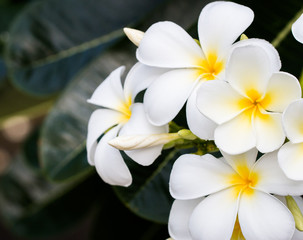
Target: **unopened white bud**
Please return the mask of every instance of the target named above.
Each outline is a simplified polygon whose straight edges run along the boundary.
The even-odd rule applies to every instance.
[[[136,46],[140,46],[139,45],[144,35],[144,31],[143,33],[142,31],[130,28],[123,28],[124,32],[131,42],[133,42]]]
[[[176,133],[163,133],[159,134],[139,135],[119,136],[109,141],[108,144],[120,150],[133,150],[138,149],[147,148],[159,145],[163,145],[169,142],[180,138],[180,136]]]

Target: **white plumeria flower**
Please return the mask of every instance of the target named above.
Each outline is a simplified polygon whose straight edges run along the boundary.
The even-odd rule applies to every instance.
[[[174,237],[174,240],[193,240],[190,234],[189,229],[189,225],[188,227],[190,217],[194,210],[197,205],[201,202],[203,198],[197,198],[199,199],[185,200],[175,200],[172,205],[169,218],[169,230],[170,236]],[[229,240],[245,240],[242,232],[240,227],[238,217],[234,226],[232,236]],[[303,232],[300,231],[296,229],[291,239],[292,240],[303,240]],[[302,213],[303,210],[303,198],[298,196],[293,197]],[[285,197],[280,196],[276,195],[276,196],[286,207],[286,201]]]
[[[250,8],[231,2],[223,2],[219,1],[208,4],[203,8],[198,21],[198,30],[200,46],[186,31],[179,26],[171,22],[160,22],[153,25],[146,31],[141,41],[137,50],[137,59],[145,65],[162,68],[168,68],[168,71],[159,77],[147,90],[144,97],[144,104],[149,120],[156,125],[163,125],[174,119],[187,100],[186,112],[188,125],[190,129],[194,134],[203,139],[213,139],[213,131],[216,125],[204,116],[197,110],[195,102],[195,89],[201,83],[209,80],[218,79],[223,76],[226,62],[228,55],[233,43],[240,35],[252,22],[254,15]]]
[[[281,120],[284,109],[293,101],[300,98],[301,94],[301,90],[299,82],[293,75],[283,72],[278,72],[280,67],[277,63],[279,60],[274,58],[274,54],[269,55],[269,49],[266,50],[258,46],[247,45],[238,47],[231,54],[230,59],[226,68],[226,82],[214,80],[203,84],[198,91],[197,102],[197,106],[202,113],[218,124],[214,134],[216,145],[222,150],[231,154],[239,154],[255,147],[262,152],[270,152],[276,150],[283,144],[285,137]]]
[[[303,13],[293,24],[291,29],[292,31],[292,33],[296,40],[300,42],[301,43],[303,43]]]
[[[258,152],[255,148],[245,153],[238,155],[230,155],[222,152],[224,157],[218,159],[209,154],[201,156],[189,154],[183,155],[177,159],[173,167],[170,178],[170,193],[177,201],[178,206],[173,207],[169,222],[169,229],[171,237],[177,240],[191,239],[196,240],[230,240],[232,236],[236,239],[241,239],[241,231],[246,240],[286,240],[291,238],[295,230],[295,223],[292,215],[286,206],[271,194],[284,195],[299,195],[303,193],[303,181],[294,181],[286,177],[278,165],[277,156],[277,151],[263,155],[259,160],[255,161]]]
[[[113,185],[128,186],[131,184],[132,180],[131,174],[118,149],[114,148],[107,142],[119,135],[153,134],[162,133],[168,133],[168,125],[158,126],[154,126],[150,124],[145,115],[144,108],[142,103],[134,103],[135,96],[142,90],[146,88],[155,77],[162,73],[162,70],[155,70],[138,63],[129,71],[122,89],[121,76],[125,67],[120,67],[113,71],[99,86],[94,92],[88,102],[105,108],[95,110],[91,116],[88,125],[87,148],[87,153],[88,161],[91,165],[95,165],[98,173],[103,180],[108,183]],[[150,165],[160,154],[162,149],[162,145],[158,145],[153,147],[135,150],[125,151],[128,156],[141,165]],[[152,71],[148,79],[144,75]],[[99,142],[98,140],[103,135]]]
[[[288,177],[295,180],[303,180],[303,99],[298,99],[300,100],[295,101],[289,105],[286,109],[283,114],[282,120],[285,132],[287,137],[290,141],[284,144],[280,149],[278,155],[278,160],[281,168]]]

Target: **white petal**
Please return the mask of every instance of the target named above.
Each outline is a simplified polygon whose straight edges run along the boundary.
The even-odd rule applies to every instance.
[[[132,181],[132,178],[130,172],[121,155],[118,149],[111,147],[108,143],[108,141],[116,136],[119,129],[119,126],[113,128],[104,135],[98,144],[95,155],[95,163],[96,169],[98,173],[103,180],[105,182],[112,185],[124,186],[126,187],[130,185]]]
[[[296,101],[295,101],[288,106],[283,114],[282,120],[285,132],[287,137],[291,142],[296,143],[303,142],[303,100],[301,99]]]
[[[256,146],[256,140],[255,133],[252,126],[251,119],[251,110],[249,109],[238,115],[238,116],[231,120],[218,126],[215,131],[215,142],[217,146],[225,152],[229,154],[240,154],[245,152],[251,149]]]
[[[303,13],[295,22],[294,24],[293,22],[292,29],[291,28],[292,32],[292,33],[296,40],[300,42],[301,43],[303,43]]]
[[[278,158],[279,164],[281,168],[287,177],[294,180],[303,180],[303,143],[298,143],[294,144],[290,142],[285,143],[280,149],[278,153]]]
[[[300,98],[301,96],[301,88],[298,80],[292,75],[288,73],[283,72],[279,72],[273,74],[269,81],[267,90],[266,91],[265,99],[262,102],[262,107],[269,111],[279,112],[283,112],[286,107],[292,102]]]
[[[189,69],[179,69],[170,71],[162,75],[152,84],[150,86],[145,93],[144,98],[144,103],[148,118],[152,124],[157,125],[163,125],[167,123],[173,119],[179,112],[185,103],[192,91],[195,86],[197,77],[196,71]]]
[[[272,74],[272,69],[269,57],[267,53],[262,47],[251,45],[240,47],[235,48],[230,57],[226,70],[226,79],[232,86],[236,90],[243,95],[249,97],[253,100],[255,100],[262,96],[265,92],[269,79]]]
[[[200,59],[204,57],[202,50],[192,37],[183,29],[179,26],[171,22],[159,22],[154,24],[146,31],[137,51],[137,59],[144,64],[157,67],[178,68],[193,67],[198,65]]]
[[[94,165],[94,157],[97,144],[97,140],[105,131],[119,122],[119,120],[122,116],[123,115],[119,112],[107,109],[98,109],[93,112],[89,120],[88,124],[87,143],[86,141],[87,155],[89,164]]]
[[[91,98],[87,100],[90,103],[109,108],[117,110],[119,110],[119,106],[124,102],[124,93],[122,87],[121,80],[121,76],[123,73],[125,68],[126,67],[122,66],[113,71],[97,88],[93,93]]]
[[[214,81],[209,81],[202,84],[197,91],[197,106],[201,113],[217,123],[217,124],[221,124],[228,121],[232,119],[238,115],[247,107],[247,103],[251,101],[242,96],[236,91],[231,87],[229,83],[219,80],[212,80]]]
[[[223,161],[212,156],[213,155],[208,154],[201,156],[190,154],[186,154],[179,157],[174,164],[171,172],[170,181],[170,192],[172,196],[176,199],[182,200],[191,199],[204,196],[221,190],[230,186],[231,186],[230,180],[230,176],[236,172],[233,169]]]
[[[195,207],[201,202],[203,198],[197,198],[199,199],[187,200],[176,200],[173,202],[169,217],[168,224],[169,235],[174,239],[179,240],[192,240],[192,238],[189,232],[189,228],[188,225],[189,219]]]
[[[256,132],[257,144],[256,143],[257,149],[261,152],[271,152],[281,147],[284,142],[285,138],[285,134],[283,130],[282,123],[282,119],[281,121],[282,115],[279,113],[261,113],[261,112],[257,110],[255,115],[254,122],[254,128]]]
[[[135,97],[135,96],[141,91],[145,89],[155,80],[162,74],[168,70],[164,68],[160,68],[150,67],[145,65],[138,62],[131,68],[125,80],[124,87],[125,98],[128,99],[130,96],[133,101]]]
[[[209,119],[199,111],[196,104],[197,94],[197,90],[199,87],[197,86],[191,94],[187,101],[186,108],[186,113],[187,123],[190,130],[197,136],[202,139],[209,140],[213,140],[214,138],[214,131],[217,126],[217,124],[211,120]],[[201,82],[202,85],[205,82]]]
[[[254,46],[261,47],[267,54],[270,60],[271,68],[271,72],[277,72],[280,70],[281,66],[281,62],[279,54],[272,44],[267,41],[262,39],[250,38],[248,39],[239,41],[234,44],[233,45],[231,51],[231,52],[238,47],[249,46]]]
[[[203,200],[194,210],[191,216],[189,223],[189,228],[193,239],[222,240],[230,240],[233,230],[237,215],[239,201],[238,197],[234,198],[233,188],[229,188],[210,195]]]
[[[202,47],[205,53],[208,53],[216,50],[219,55],[223,52],[226,53],[226,51],[245,29],[250,25],[253,20],[254,15],[252,10],[245,6],[230,2],[214,2],[205,6],[202,11],[199,18],[198,25],[199,39]]]
[[[131,117],[127,123],[123,126],[118,136],[136,135],[145,134],[149,134],[168,133],[168,125],[160,126],[155,126],[149,123],[148,119],[146,117],[143,105],[142,103],[135,103],[132,107],[132,113]],[[145,166],[153,163],[154,161],[161,153],[163,145],[160,145],[152,147],[143,149],[139,149],[130,151],[124,151],[128,156],[138,163]]]
[[[255,148],[252,149],[242,154],[235,155],[231,155],[226,153],[222,151],[221,152],[224,157],[224,158],[228,163],[240,176],[247,177],[247,170],[249,171],[254,165],[255,164],[258,152],[259,151]]]
[[[278,163],[277,151],[265,154],[258,160],[253,169],[253,171],[256,175],[257,180],[256,183],[255,188],[261,190],[265,192],[276,194],[283,196],[290,195],[299,195],[303,194],[303,181],[295,181],[288,178],[281,169]]]
[[[281,240],[290,240],[294,232],[295,228],[295,224],[292,215],[288,209],[278,199],[274,197],[269,194],[258,191],[254,191],[253,195],[247,194],[243,194],[240,200],[238,216],[242,232],[246,240],[266,239]]]

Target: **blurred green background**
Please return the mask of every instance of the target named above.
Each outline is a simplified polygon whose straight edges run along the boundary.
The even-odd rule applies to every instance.
[[[197,37],[197,20],[202,8],[211,1],[196,0],[6,0],[0,0],[0,240],[31,239],[85,240],[90,239],[136,239],[143,240],[168,238],[167,223],[170,206],[173,200],[168,193],[168,182],[170,170],[175,159],[187,150],[164,151],[162,156],[151,166],[143,168],[124,157],[134,176],[134,182],[130,188],[111,187],[103,183],[93,168],[88,165],[86,158],[85,144],[87,123],[90,115],[95,108],[86,102],[94,90],[106,77],[110,72],[119,66],[124,65],[129,69],[136,61],[135,56],[136,47],[126,39],[122,31],[123,27],[132,27],[144,31],[153,23],[166,20],[173,21],[188,31],[193,37]],[[255,13],[255,20],[245,33],[250,38],[262,38],[273,43],[279,52],[282,60],[282,71],[288,71],[300,79],[303,65],[303,46],[295,40],[290,32],[290,25],[302,10],[303,6],[302,0],[275,1],[271,0],[257,0],[251,1],[237,0],[236,2],[250,7]],[[178,124],[187,126],[181,113]]]

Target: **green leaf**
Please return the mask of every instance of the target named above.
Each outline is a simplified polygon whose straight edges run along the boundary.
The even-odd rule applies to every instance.
[[[6,82],[7,78],[6,79],[7,69],[2,59],[0,57],[0,88],[3,87],[5,82]]]
[[[119,44],[96,59],[85,69],[78,75],[63,93],[44,123],[41,134],[41,146],[40,151],[43,170],[52,180],[59,181],[67,180],[91,169],[87,162],[85,148],[85,143],[87,132],[87,124],[90,116],[95,107],[86,102],[96,88],[113,70],[122,65],[126,65],[128,70],[136,62],[135,55],[135,47],[128,41]],[[158,21],[165,16],[169,20],[177,20],[186,28],[190,27],[196,20],[202,7],[202,2],[193,0],[185,2],[180,0],[178,1],[173,1],[148,19],[142,29],[149,27],[151,23]]]
[[[7,174],[1,176],[0,183],[0,210],[2,218],[5,222],[9,230],[15,234],[24,237],[40,239],[44,237],[53,236],[69,229],[79,223],[91,212],[93,207],[97,204],[101,206],[103,202],[103,198],[108,194],[108,187],[100,181],[98,176],[94,176],[89,178],[80,178],[73,182],[62,184],[52,184],[46,181],[44,177],[34,172],[25,165],[23,159],[19,157]]]
[[[167,239],[168,236],[167,225],[155,223],[148,221],[137,216],[128,209],[119,201],[114,193],[112,193],[107,195],[107,197],[104,202],[99,208],[100,209],[98,213],[97,217],[94,221],[91,240],[98,239],[135,239],[146,240],[163,239]]]
[[[43,1],[35,2],[22,12],[11,27],[9,34],[9,39],[6,45],[6,59],[11,77],[14,84],[19,88],[29,93],[40,96],[51,94],[63,88],[75,75],[80,69],[123,36],[122,28],[128,25],[132,25],[142,19],[146,14],[155,9],[158,5],[167,0],[126,0],[122,1],[114,0],[49,0]]]
[[[173,199],[170,195],[168,186],[171,169],[176,159],[183,154],[193,152],[193,149],[188,149],[186,150],[165,150],[152,166],[146,167],[140,166],[130,159],[124,156],[132,173],[133,178],[133,182],[131,186],[127,188],[121,187],[114,187],[115,192],[125,205],[138,215],[149,220],[161,223],[167,223],[170,209]]]
[[[0,0],[0,57],[0,88],[2,87],[7,79],[6,75],[7,71],[6,66],[3,60],[3,54],[5,42],[7,41],[8,37],[8,32],[9,26],[15,17],[26,5],[29,1],[30,0],[18,1],[18,2],[6,0],[2,0],[1,2]]]
[[[0,32],[1,36],[5,37],[5,32],[8,30],[9,26],[15,17],[30,1],[30,0],[13,1],[11,0],[1,0],[0,3]]]
[[[40,133],[40,128],[36,128],[25,141],[23,145],[24,159],[25,163],[29,165],[28,166],[37,171],[41,171],[39,157],[38,152],[38,148]]]

